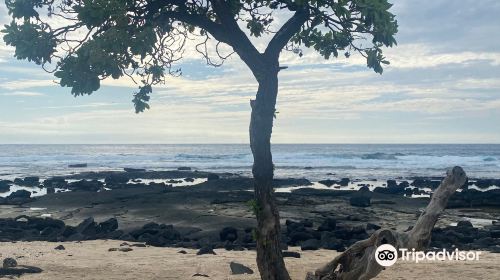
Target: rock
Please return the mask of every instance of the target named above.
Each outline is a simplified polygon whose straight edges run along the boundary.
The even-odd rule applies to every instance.
[[[90,180],[92,181],[86,180],[81,180],[79,181],[73,182],[68,184],[67,187],[68,189],[82,191],[90,191],[95,192],[99,190],[103,187],[103,183],[97,180]]]
[[[360,207],[367,207],[371,206],[370,199],[370,197],[365,195],[354,195],[356,196],[352,196],[349,201],[351,206]]]
[[[234,242],[238,237],[237,229],[232,227],[224,227],[219,234],[220,240],[223,241],[227,241]]]
[[[210,173],[209,175],[208,173],[207,180],[209,181],[216,180],[220,179],[220,176],[214,173]]]
[[[124,184],[128,183],[129,179],[129,177],[124,174],[114,174],[107,176],[105,179],[105,184],[108,186]]]
[[[83,221],[76,227],[76,231],[81,234],[85,236],[88,236],[92,238],[97,234],[98,230],[97,225],[93,218],[91,216]]]
[[[387,187],[390,188],[396,188],[398,186],[396,181],[394,180],[387,180]]]
[[[76,232],[78,233],[75,233],[66,238],[65,241],[81,241],[86,240],[86,236],[83,235],[83,234]]]
[[[490,236],[493,238],[500,238],[500,230],[491,230],[490,232]]]
[[[365,193],[370,191],[369,187],[365,185],[361,187],[358,191],[358,192]]]
[[[86,163],[81,163],[77,164],[71,164],[67,166],[70,168],[84,168],[88,167],[88,164]]]
[[[124,168],[124,171],[127,172],[145,172],[146,170],[147,169],[137,168]]]
[[[204,277],[209,278],[210,276],[206,274],[203,274],[197,273],[191,276],[194,277]]]
[[[65,227],[62,233],[62,236],[67,238],[68,237],[76,233],[77,233],[76,228],[72,226],[65,226]]]
[[[193,169],[190,167],[180,167],[176,169],[179,171],[190,171]]]
[[[230,262],[230,267],[232,276],[233,275],[252,274],[255,272],[253,270],[246,266],[239,263],[234,262]]]
[[[15,205],[19,205],[31,202],[34,200],[31,196],[31,192],[24,190],[19,190],[12,193],[4,199],[0,199],[1,204]]]
[[[3,266],[4,270],[6,268],[10,268],[17,267],[17,265],[18,265],[16,260],[12,258],[5,258],[3,261]]]
[[[54,178],[50,178],[43,181],[43,184],[45,188],[53,188],[51,189],[58,188],[66,188],[67,186],[67,182],[64,178],[60,177],[52,177]]]
[[[194,178],[185,178],[184,181],[187,182],[194,182],[195,181]]]
[[[371,223],[367,223],[366,228],[366,230],[377,230],[381,228],[381,226]]]
[[[291,232],[293,233],[289,234],[290,241],[289,245],[296,245],[302,241],[305,241],[313,238],[313,236],[311,233],[305,232]]]
[[[31,176],[29,177],[25,177],[24,180],[24,184],[27,186],[38,186],[39,184],[40,178],[35,176]]]
[[[14,184],[21,186],[33,187],[38,185],[39,183],[39,177],[33,176],[29,176],[31,177],[26,177],[23,179],[19,178],[15,178],[14,180]]]
[[[31,192],[24,190],[18,190],[12,193],[8,196],[7,195],[7,199],[22,198],[26,199],[31,197]]]
[[[115,251],[124,252],[129,252],[134,250],[131,248],[126,247],[123,247],[119,248],[111,248],[107,250],[111,252]]]
[[[321,247],[325,249],[332,250],[337,250],[343,247],[343,245],[342,241],[336,238],[334,233],[327,232],[323,232],[321,235]]]
[[[0,193],[7,192],[11,191],[10,190],[10,186],[12,185],[12,182],[7,180],[0,180]]]
[[[65,247],[62,245],[59,245],[53,249],[57,250],[65,250]]]
[[[208,254],[216,255],[217,254],[213,251],[212,247],[206,246],[205,246],[198,250],[197,255],[201,255]]]
[[[475,183],[476,186],[481,189],[485,189],[491,186],[499,186],[500,188],[500,179],[477,179]]]
[[[284,251],[283,253],[282,251],[282,256],[285,258],[289,257],[290,258],[299,258],[301,257],[300,253],[296,252],[288,251]]]
[[[321,184],[322,184],[328,187],[330,187],[338,182],[334,181],[336,180],[326,179],[328,180],[322,180],[317,182]]]
[[[471,222],[469,221],[460,221],[457,223],[457,227],[469,228],[473,228],[473,226]]]
[[[99,233],[109,233],[118,229],[118,222],[116,218],[111,218],[103,222],[98,225],[99,229],[98,230]]]
[[[313,226],[313,221],[308,219],[305,219],[301,221],[301,223],[304,227],[308,228],[312,228]]]
[[[179,252],[178,250],[178,253],[182,254],[186,254],[188,253],[184,250],[180,250]]]
[[[47,190],[47,194],[54,194],[55,192],[55,188],[51,187],[48,187]]]
[[[349,178],[342,178],[339,182],[340,186],[347,187],[350,181],[350,179]]]
[[[318,250],[320,246],[320,241],[316,239],[309,239],[305,241],[301,244],[301,249],[302,251],[311,250]]]
[[[418,188],[427,188],[436,189],[440,184],[440,180],[431,180],[423,178],[415,178],[413,182],[410,185],[414,186]]]
[[[336,225],[336,220],[332,218],[326,218],[318,228],[318,231],[332,231],[335,229]]]

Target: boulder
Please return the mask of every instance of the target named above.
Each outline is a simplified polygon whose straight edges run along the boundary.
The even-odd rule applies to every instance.
[[[459,221],[457,224],[457,227],[468,228],[473,228],[473,226],[471,222],[470,221],[466,221],[467,220],[463,221]]]
[[[198,252],[197,251],[197,255],[201,255],[208,254],[216,255],[217,254],[213,251],[212,247],[208,246],[203,246],[205,247],[200,248]]]
[[[22,198],[30,198],[31,196],[31,192],[24,190],[18,190],[12,193],[8,196],[7,195],[7,199]]]
[[[116,218],[111,218],[103,222],[98,225],[99,229],[98,230],[99,233],[109,233],[116,230],[118,227],[118,222]]]
[[[4,269],[9,268],[17,267],[17,265],[18,265],[16,260],[12,258],[5,258],[3,261],[3,267]]]
[[[343,248],[343,242],[340,240],[336,238],[334,233],[327,232],[323,232],[321,236],[321,247],[325,249],[332,250],[337,250],[341,248]]]
[[[239,263],[234,262],[230,262],[230,267],[232,276],[233,275],[252,274],[255,272],[253,270],[246,266]]]
[[[67,188],[67,182],[64,178],[58,177],[52,177],[54,178],[50,178],[43,181],[43,184],[45,188]]]
[[[238,232],[236,228],[230,227],[224,227],[219,234],[221,242],[222,241],[227,241],[234,242],[238,237]]]
[[[339,182],[340,186],[347,187],[350,181],[350,179],[348,178],[342,178]]]
[[[87,237],[94,238],[98,231],[98,227],[96,222],[94,221],[93,217],[89,217],[80,223],[76,228],[77,233],[79,233]]]
[[[24,190],[19,190],[12,193],[8,196],[4,198],[0,199],[0,204],[15,205],[19,205],[31,202],[34,200],[31,196],[31,192]]]
[[[67,185],[68,189],[79,191],[90,191],[95,192],[99,190],[103,187],[103,183],[97,180],[90,180],[92,181],[86,180],[82,180],[74,182],[73,182]]]
[[[318,231],[331,231],[335,230],[336,224],[336,220],[332,218],[326,218],[318,228]]]
[[[338,182],[334,181],[336,180],[326,179],[328,180],[322,180],[317,182],[321,184],[322,184],[328,187],[330,187]]]
[[[309,239],[301,243],[301,249],[302,251],[311,250],[318,250],[320,247],[320,241],[316,239]]]
[[[6,192],[10,191],[10,187],[12,184],[12,182],[7,180],[0,180],[0,193]]]
[[[25,177],[24,180],[25,185],[32,186],[38,186],[40,182],[40,178],[35,176],[31,176],[29,177]]]

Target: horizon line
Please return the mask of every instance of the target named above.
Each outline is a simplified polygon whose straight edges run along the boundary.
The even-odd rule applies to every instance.
[[[496,143],[483,143],[461,142],[449,143],[441,142],[431,143],[433,142],[410,143],[365,143],[360,142],[352,143],[347,142],[327,143],[307,143],[301,142],[299,143],[271,143],[271,145],[500,145],[500,142]],[[0,143],[0,145],[250,145],[250,143]]]

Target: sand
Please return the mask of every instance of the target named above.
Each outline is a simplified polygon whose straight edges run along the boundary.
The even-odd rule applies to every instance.
[[[70,242],[60,243],[34,242],[0,243],[0,258],[12,257],[16,258],[19,264],[38,266],[45,271],[40,274],[24,275],[19,279],[48,279],[52,280],[67,279],[224,279],[260,279],[258,273],[255,261],[255,251],[248,251],[238,252],[222,250],[215,250],[217,255],[207,255],[197,256],[195,250],[174,248],[140,247],[131,247],[134,251],[126,252],[109,252],[108,248],[119,248],[122,241],[111,241],[100,240],[78,243]],[[382,272],[376,279],[500,279],[500,254],[482,252],[480,261],[474,262],[457,261],[415,263],[400,261],[393,266]],[[291,274],[292,279],[304,279],[306,272],[318,267],[338,254],[334,251],[324,250],[300,252],[302,259],[286,258],[287,266]],[[251,268],[256,272],[252,275],[231,275],[229,265],[231,261],[239,262]],[[58,251],[53,248],[62,243],[66,250]],[[210,277],[192,276],[198,273],[207,275]],[[185,250],[188,254],[179,254],[179,250]],[[300,248],[291,248],[292,251],[300,251]]]

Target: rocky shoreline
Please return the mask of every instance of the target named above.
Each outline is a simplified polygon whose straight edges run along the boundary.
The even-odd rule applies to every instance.
[[[0,191],[14,185],[47,189],[47,195],[33,198],[28,190],[19,190],[0,200],[0,241],[49,241],[53,242],[110,239],[137,242],[150,246],[191,248],[200,250],[200,254],[210,254],[213,249],[224,248],[228,250],[251,250],[256,247],[253,235],[255,223],[249,201],[253,200],[252,179],[228,173],[217,174],[181,168],[169,171],[152,171],[129,169],[123,172],[89,172],[63,177],[48,178],[42,181],[34,176],[12,181],[0,181]],[[411,181],[389,180],[381,187],[353,182],[346,178],[320,182],[326,189],[310,188],[314,184],[306,179],[275,179],[275,188],[290,188],[291,192],[276,192],[283,222],[283,250],[290,246],[299,246],[303,250],[327,249],[341,251],[355,242],[366,238],[378,228],[389,228],[404,230],[413,224],[420,211],[429,201],[428,197],[410,198],[414,194],[419,194],[426,189],[436,189],[440,178],[415,178]],[[450,199],[449,206],[433,233],[431,249],[454,248],[500,252],[500,189],[480,191],[470,186],[486,189],[498,184],[498,180],[481,180],[472,180]],[[344,188],[356,184],[360,187],[356,190]],[[477,221],[481,221],[481,225],[473,225]]]

